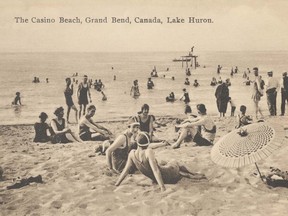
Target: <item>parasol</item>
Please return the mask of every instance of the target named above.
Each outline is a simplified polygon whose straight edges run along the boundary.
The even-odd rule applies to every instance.
[[[283,126],[274,123],[272,124],[265,122],[263,123],[256,123],[244,126],[242,128],[234,130],[221,138],[213,147],[211,151],[211,158],[213,162],[219,165],[226,167],[241,167],[250,164],[255,163],[257,169],[262,180],[262,176],[256,162],[269,156],[276,150],[280,148],[285,138],[285,131]]]

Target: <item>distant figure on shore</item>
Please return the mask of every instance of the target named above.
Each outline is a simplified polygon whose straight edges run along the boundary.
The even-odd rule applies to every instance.
[[[185,87],[183,90],[183,96],[178,100],[182,100],[186,103],[184,104],[188,104],[190,101],[189,93],[185,90],[187,89]]]
[[[169,67],[165,70],[168,71],[169,71]]]
[[[46,79],[46,83],[49,83],[49,79],[47,77]]]
[[[48,136],[47,132],[48,132],[50,127],[49,126],[45,121],[47,120],[48,116],[45,112],[41,112],[40,116],[39,114],[40,122],[36,122],[34,125],[35,133],[35,137],[33,141],[34,142],[39,142],[44,143],[49,141],[52,139]]]
[[[51,140],[53,144],[60,143],[78,142],[82,142],[81,141],[67,126],[66,128],[65,119],[63,118],[64,114],[64,110],[63,107],[60,107],[56,109],[54,113],[55,114],[57,118],[51,120]]]
[[[67,107],[67,118],[66,116],[67,123],[71,123],[69,121],[69,117],[71,108],[75,111],[75,115],[76,123],[78,123],[78,111],[75,105],[74,104],[72,97],[74,92],[73,88],[73,84],[71,84],[71,80],[70,78],[66,78],[66,87],[64,91],[64,94]]]
[[[232,118],[235,114],[236,106],[234,100],[233,101],[231,97],[227,98],[229,99],[229,101],[231,108],[231,116]]]
[[[287,72],[284,72],[282,75],[282,79],[280,84],[281,86],[281,116],[284,116],[285,112],[286,101],[288,104],[288,81]]]
[[[173,75],[172,78],[173,82],[175,79],[175,77]]]
[[[185,85],[190,85],[190,83],[189,78],[186,78],[184,84]]]
[[[213,144],[215,138],[216,130],[216,126],[213,120],[210,116],[207,115],[207,111],[205,105],[203,104],[199,104],[197,105],[197,109],[199,116],[200,117],[193,118],[189,118],[187,119],[179,125],[176,125],[175,128],[180,128],[181,130],[180,135],[175,143],[172,144],[172,148],[179,148],[182,142],[187,136],[191,136],[196,145],[203,146],[208,146]],[[201,126],[201,134],[198,130],[198,127],[195,126]]]
[[[269,111],[271,116],[276,116],[277,114],[277,108],[276,103],[277,95],[277,91],[279,91],[280,86],[279,81],[275,78],[273,76],[273,72],[271,71],[267,73],[268,75],[268,79],[266,87],[267,102]]]
[[[217,70],[217,74],[220,74],[221,72],[222,66],[218,65]]]
[[[86,75],[84,75],[83,82],[80,83],[78,87],[77,95],[78,99],[78,104],[80,105],[79,118],[80,120],[82,111],[83,109],[83,115],[85,115],[86,107],[87,106],[89,102],[88,99],[88,95],[90,99],[90,103],[92,103],[91,94],[89,89],[88,80],[88,76]]]
[[[259,112],[262,118],[263,116],[260,106],[259,105],[260,100],[263,95],[263,89],[261,87],[261,83],[263,83],[261,77],[259,77],[258,69],[259,68],[255,67],[253,69],[255,77],[255,80],[253,86],[252,98],[254,105],[255,111],[255,115],[258,120],[258,114]],[[263,87],[264,89],[264,86]]]
[[[16,92],[16,95],[13,101],[12,100],[12,105],[22,105],[21,101],[20,92]]]
[[[175,97],[174,92],[172,92],[169,94],[170,95],[166,97],[166,102],[174,102],[175,101]]]
[[[131,87],[130,94],[132,97],[136,98],[140,96],[139,85],[138,84],[138,80],[134,80],[133,82],[133,86]]]
[[[116,81],[116,76],[115,74],[113,80]]]
[[[187,168],[183,165],[176,162],[177,161],[170,162],[163,164],[159,165],[156,159],[155,155],[152,149],[148,147],[150,143],[149,137],[145,133],[141,132],[136,138],[136,141],[138,146],[137,150],[131,150],[128,157],[126,165],[115,185],[118,187],[128,174],[132,167],[136,167],[142,174],[149,178],[154,182],[155,182],[159,185],[162,192],[164,192],[166,189],[164,184],[175,184],[183,177],[198,179],[205,179],[207,178],[203,175],[189,172]]]
[[[108,145],[107,148],[108,147],[106,151],[105,151],[108,168],[111,172],[117,173],[122,172],[127,162],[129,153],[132,149],[136,149],[138,144],[131,142],[131,138],[137,135],[140,125],[138,122],[134,122],[130,124],[129,123],[128,129],[125,130],[122,134],[118,136],[112,144],[106,141],[101,145]]]
[[[110,139],[112,137],[112,133],[109,130],[102,126],[93,122],[92,117],[95,115],[96,111],[96,107],[93,105],[89,105],[87,109],[87,114],[83,116],[82,117],[79,121],[79,137],[84,141],[102,141]],[[90,131],[92,130],[93,132]]]
[[[229,100],[229,90],[226,84],[227,83],[223,83],[217,87],[215,93],[216,101],[218,110],[220,114],[220,117],[225,117],[225,114],[227,110],[227,104]]]
[[[200,85],[197,80],[198,79],[195,79],[193,85],[195,87],[199,87]]]
[[[247,69],[248,74],[252,73],[251,72],[249,68],[247,68]]]
[[[153,80],[152,82],[151,78],[148,78],[147,85],[147,89],[153,89],[154,85]]]
[[[215,77],[213,77],[211,82],[210,85],[211,86],[216,86],[217,85],[217,81]]]
[[[241,104],[240,109],[241,114],[237,115],[237,124],[235,128],[239,128],[241,127],[252,123],[252,120],[251,116],[246,115],[246,108],[247,110],[246,106],[242,105]]]

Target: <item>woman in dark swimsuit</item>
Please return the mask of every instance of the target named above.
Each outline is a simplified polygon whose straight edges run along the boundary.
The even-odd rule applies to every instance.
[[[91,104],[92,102],[91,96],[89,88],[88,78],[87,75],[84,75],[84,80],[79,85],[77,93],[78,99],[78,104],[80,105],[79,118],[80,120],[82,109],[83,107],[83,115],[85,115],[85,113],[86,107],[89,102],[88,101],[88,96],[89,94],[90,102]]]
[[[119,135],[114,142],[110,145],[106,151],[106,156],[108,167],[108,169],[112,171],[117,173],[121,172],[124,168],[126,164],[130,150],[134,147],[131,142],[131,138],[136,135],[139,129],[140,124],[137,122],[133,122],[135,123],[131,123],[128,127],[130,127],[122,133],[124,134]]]
[[[75,105],[74,104],[72,97],[73,93],[73,83],[72,86],[71,84],[71,80],[70,78],[66,78],[66,88],[64,92],[66,102],[67,106],[67,117],[66,119],[68,124],[69,122],[69,116],[71,108],[75,111],[75,115],[76,123],[78,123],[78,114],[77,116],[78,111]],[[70,89],[70,84],[71,86],[71,88]]]
[[[187,89],[185,87],[183,90],[183,95],[180,99],[181,101],[184,97],[184,100],[185,104],[188,104],[190,101],[189,93],[185,90]]]
[[[57,117],[58,118],[52,119],[51,123],[51,127],[52,143],[59,143],[78,142],[82,142],[70,129],[66,127],[65,120],[63,117],[64,115],[64,111],[63,107],[60,107],[56,109],[54,113]]]
[[[156,182],[160,185],[161,191],[165,191],[165,184],[175,184],[183,177],[191,178],[200,180],[201,179],[207,179],[204,175],[189,172],[185,166],[181,165],[175,161],[169,162],[164,165],[159,165],[155,157],[154,153],[152,149],[148,147],[150,143],[148,135],[142,132],[140,132],[136,139],[137,144],[138,146],[137,150],[131,150],[129,154],[127,162],[125,167],[115,185],[119,186],[121,183],[129,173],[129,171],[132,167],[136,167],[142,174],[149,178],[154,182]]]

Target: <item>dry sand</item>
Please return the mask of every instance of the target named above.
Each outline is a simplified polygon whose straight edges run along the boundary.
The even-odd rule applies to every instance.
[[[39,144],[31,142],[34,135],[33,126],[29,125],[18,125],[14,126],[0,126],[0,165],[4,171],[4,180],[0,182],[0,215],[94,215],[204,215],[256,215],[287,215],[288,209],[288,188],[270,188],[261,182],[254,165],[250,165],[240,169],[228,169],[215,165],[210,158],[211,147],[196,147],[191,143],[183,143],[180,149],[173,150],[168,147],[163,147],[155,150],[158,161],[175,159],[184,163],[191,171],[205,174],[208,180],[197,181],[189,179],[183,179],[175,185],[166,185],[167,190],[162,194],[157,185],[153,185],[149,179],[139,173],[127,177],[119,187],[114,186],[118,176],[110,173],[106,170],[105,157],[97,155],[93,152],[98,142],[88,142],[84,144]],[[282,149],[258,164],[263,173],[269,171],[269,167],[274,166],[288,171],[287,160],[288,150],[287,143],[284,143]],[[6,190],[6,186],[13,184],[13,179],[18,177],[23,178],[37,175],[42,175],[44,183],[40,184],[33,183],[20,189]],[[234,130],[235,118],[216,119],[218,128],[216,141],[228,131]],[[176,137],[173,124],[175,120],[162,118],[162,122],[168,121],[167,127],[161,127],[157,129],[157,135],[161,138],[172,139]],[[124,130],[126,126],[125,122],[103,123],[116,134]],[[272,120],[282,124],[287,124],[287,118],[276,117]]]

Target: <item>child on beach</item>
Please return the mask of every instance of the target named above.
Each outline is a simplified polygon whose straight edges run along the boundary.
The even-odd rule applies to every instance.
[[[241,127],[252,123],[252,118],[250,116],[246,115],[246,108],[247,110],[246,106],[242,105],[241,104],[240,109],[241,114],[237,115],[237,119],[238,125],[237,123],[236,128],[240,128]]]
[[[187,77],[184,83],[184,85],[190,85],[190,82],[188,78]]]
[[[20,92],[16,92],[16,97],[15,97],[13,102],[12,100],[12,105],[22,105],[21,102]]]
[[[95,115],[96,111],[96,107],[93,105],[89,105],[89,106],[87,109],[87,114],[82,117],[79,121],[79,135],[81,140],[86,141],[92,140],[95,141],[102,141],[107,140],[111,138],[112,134],[109,130],[102,126],[93,122],[92,117]],[[89,131],[92,130],[93,132]]]
[[[207,179],[204,175],[192,173],[188,171],[188,170],[185,166],[181,165],[175,161],[169,162],[164,165],[158,163],[155,157],[155,155],[152,149],[148,147],[150,143],[149,136],[142,132],[137,135],[136,141],[138,146],[137,150],[131,150],[128,157],[126,165],[115,185],[119,186],[121,183],[129,173],[129,171],[132,167],[136,167],[141,173],[152,180],[153,182],[157,182],[162,192],[166,190],[164,183],[165,184],[174,184],[178,182],[182,177],[197,179]]]
[[[151,78],[148,78],[147,85],[147,89],[153,89],[154,85],[153,80],[152,82]]]
[[[64,114],[64,110],[63,107],[60,107],[56,109],[54,113],[55,114],[57,118],[51,120],[51,139],[53,144],[58,143],[80,142],[82,142],[67,126],[66,128],[65,119],[63,118]]]
[[[200,84],[199,84],[197,79],[195,79],[194,82],[193,86],[196,87],[200,86]]]
[[[236,106],[234,102],[235,101],[231,99],[231,97],[228,98],[228,99],[231,106],[231,117],[234,116],[236,108]]]
[[[180,135],[177,140],[172,146],[173,149],[178,148],[180,148],[180,146],[182,142],[186,137],[190,135],[195,143],[200,146],[207,146],[212,145],[215,138],[216,130],[216,126],[212,118],[207,115],[207,111],[205,105],[203,104],[198,104],[197,107],[199,117],[195,118],[189,118],[180,124],[181,125],[176,125],[175,128],[181,128],[181,132]],[[201,126],[201,134],[199,131],[196,126]]]
[[[40,123],[36,122],[34,125],[35,133],[35,137],[33,141],[34,142],[39,142],[43,143],[47,142],[51,140],[49,136],[48,137],[47,132],[49,129],[50,128],[48,124],[45,122],[48,117],[48,116],[45,112],[41,112],[40,117],[39,115],[40,121]]]
[[[174,92],[172,92],[169,94],[170,95],[166,97],[166,102],[174,102],[175,101],[175,97]]]

